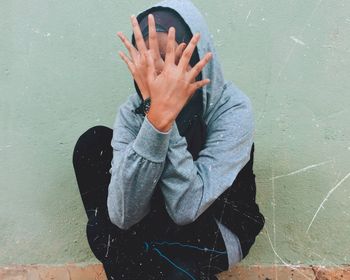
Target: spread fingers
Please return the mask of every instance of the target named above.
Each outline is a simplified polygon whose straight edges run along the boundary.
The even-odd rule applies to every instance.
[[[189,78],[190,80],[194,79],[199,75],[202,70],[211,59],[212,58],[212,54],[213,53],[209,52],[189,71]]]
[[[140,52],[143,52],[147,50],[147,48],[143,38],[137,18],[133,15],[131,17],[131,21],[133,28],[133,30],[137,47]]]
[[[135,48],[122,32],[117,32],[118,37],[120,38],[122,42],[125,46],[129,52],[129,53],[133,59],[136,55],[137,51]]]

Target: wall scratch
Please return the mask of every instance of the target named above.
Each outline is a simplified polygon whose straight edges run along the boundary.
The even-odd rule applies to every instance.
[[[319,163],[310,165],[309,165],[305,167],[289,173],[288,174],[284,174],[272,177],[270,180],[274,180],[280,178],[289,176],[294,175],[299,173],[304,172],[308,170],[316,167],[321,166],[327,163],[334,161],[335,160],[330,160]]]
[[[283,64],[280,69],[277,75],[277,79],[274,85],[275,85],[271,90],[270,88],[270,92],[273,92],[273,90],[279,81],[283,72],[284,72],[288,65],[291,57],[297,45],[298,44],[293,44],[288,53]],[[302,37],[304,33],[306,28],[311,21],[316,11],[319,7],[323,0],[319,0],[317,4],[315,6],[306,20],[301,30],[296,37],[300,38]],[[257,122],[258,124],[263,119],[266,112],[266,109],[269,97],[269,93],[268,91],[265,95],[264,99],[264,103],[261,115],[258,117]]]
[[[318,208],[311,221],[306,231],[307,234],[309,230],[319,212],[322,207],[323,209],[323,205],[329,197],[344,181],[350,177],[350,172],[340,181],[329,191],[327,195],[322,202]]]
[[[281,258],[275,249],[273,245],[268,231],[266,227],[265,227],[268,239],[271,247],[276,257],[285,265],[294,269],[295,268],[302,267],[299,265],[293,265],[288,263]],[[295,269],[295,271],[301,274],[308,279],[314,280],[313,279],[309,277],[305,274],[300,271],[301,270]],[[275,266],[276,268],[276,265]]]
[[[271,204],[272,204],[273,215],[272,219],[273,223],[273,239],[274,247],[276,247],[276,231],[275,214],[276,203],[275,198],[275,189],[274,180],[272,180],[272,200]],[[275,256],[275,276],[276,280],[278,279],[277,271],[276,258]],[[271,173],[273,179],[274,176],[274,168],[272,163],[272,171],[271,169],[272,175]]]

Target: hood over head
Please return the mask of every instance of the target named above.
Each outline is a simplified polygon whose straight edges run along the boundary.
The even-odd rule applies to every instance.
[[[200,79],[204,79],[209,78],[211,82],[201,89],[202,100],[203,106],[202,116],[205,121],[210,114],[212,109],[213,109],[220,99],[222,94],[226,87],[221,67],[219,61],[210,32],[203,16],[196,6],[189,0],[164,0],[149,7],[144,11],[138,14],[137,17],[139,24],[145,16],[154,11],[164,8],[172,9],[179,15],[180,15],[184,22],[188,26],[191,33],[191,39],[193,34],[199,32],[201,37],[193,54],[191,61],[194,62],[198,62],[208,52],[212,52],[212,58],[202,70],[201,72]],[[132,34],[132,42],[135,46],[135,41],[134,34]],[[136,89],[137,87],[136,81],[134,81]],[[199,93],[197,92],[192,97]],[[138,93],[140,95],[139,90]]]

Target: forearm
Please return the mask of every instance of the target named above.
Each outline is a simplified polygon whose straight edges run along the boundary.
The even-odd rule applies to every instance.
[[[111,172],[111,180],[109,186],[107,204],[110,218],[112,222],[121,228],[127,229],[141,220],[150,211],[150,201],[155,187],[162,173],[169,142],[169,133],[162,133],[156,130],[146,117],[136,138],[125,146],[121,146],[121,144],[116,144],[114,148]],[[116,134],[122,131],[116,128]]]
[[[172,130],[166,162],[160,181],[166,204],[168,213],[176,223],[183,224],[191,223],[199,217],[232,183],[243,166],[249,161],[251,148],[253,140],[253,121],[251,111],[251,106],[249,100],[237,92],[236,98],[225,104],[218,104],[221,106],[213,117],[213,121],[208,124],[206,140],[204,147],[200,152],[198,157],[195,161],[188,150],[186,138],[179,135],[176,124]]]

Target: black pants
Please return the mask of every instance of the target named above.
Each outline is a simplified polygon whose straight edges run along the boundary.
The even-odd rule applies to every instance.
[[[126,279],[141,279],[145,280],[152,279],[217,279],[215,275],[228,269],[228,260],[225,246],[222,236],[213,216],[206,211],[193,223],[183,226],[176,225],[168,215],[160,201],[162,195],[158,187],[154,194],[151,205],[156,205],[145,218],[127,230],[120,229],[110,221],[107,209],[107,201],[108,187],[111,176],[109,172],[113,153],[111,142],[113,133],[112,129],[102,126],[94,126],[80,136],[75,146],[73,156],[73,164],[80,193],[88,219],[86,230],[88,242],[96,258],[102,262],[104,269],[109,280]]]

